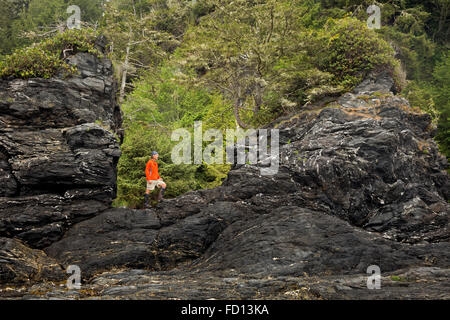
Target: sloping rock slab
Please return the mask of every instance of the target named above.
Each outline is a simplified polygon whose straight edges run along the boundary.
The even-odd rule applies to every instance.
[[[31,282],[44,281],[62,281],[65,277],[61,266],[54,260],[48,257],[43,251],[35,249],[31,249],[26,246],[20,241],[16,239],[0,238],[0,284],[26,284]]]
[[[172,224],[164,226],[155,211],[119,209],[109,210],[90,220],[82,222],[70,230],[62,240],[45,249],[46,253],[64,265],[75,264],[79,265],[85,277],[89,278],[97,272],[115,267],[149,268],[155,270],[167,270],[181,264],[192,263],[191,268],[213,271],[233,269],[241,273],[268,275],[331,274],[353,274],[365,272],[370,265],[379,265],[382,270],[392,271],[410,266],[424,266],[431,263],[435,266],[450,266],[450,243],[413,245],[400,243],[382,238],[380,235],[355,227],[340,219],[323,213],[295,207],[282,207],[265,214],[254,212],[251,206],[226,202],[218,202],[208,206],[199,212],[183,218]]]

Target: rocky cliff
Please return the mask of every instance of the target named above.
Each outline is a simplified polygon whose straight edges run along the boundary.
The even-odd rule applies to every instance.
[[[101,59],[87,53],[79,53],[67,59],[69,63],[78,66],[78,75],[67,78],[63,75],[48,79],[14,79],[0,80],[0,236],[19,238],[33,248],[43,248],[61,238],[67,228],[110,207],[116,191],[116,165],[120,156],[119,140],[121,123],[120,110],[115,100],[116,88],[111,60]],[[96,45],[101,51],[104,47],[100,38]]]
[[[449,298],[448,281],[450,275],[449,188],[446,159],[440,155],[433,139],[434,128],[428,115],[413,112],[406,100],[392,94],[392,80],[384,73],[369,78],[353,91],[325,106],[315,107],[279,120],[271,125],[280,129],[280,170],[275,176],[261,176],[259,166],[243,165],[233,167],[223,185],[215,189],[192,192],[165,202],[150,210],[110,209],[72,226],[60,241],[42,239],[31,244],[40,244],[49,258],[48,270],[55,260],[64,267],[74,263],[81,267],[84,290],[69,291],[49,283],[40,283],[31,288],[2,294],[31,298],[38,292],[42,297],[83,298],[95,297],[114,298],[312,298]],[[382,290],[367,290],[367,267],[371,265],[378,265],[382,273]],[[80,177],[85,177],[83,187],[95,186],[79,161],[80,166],[70,181],[75,185]],[[5,208],[15,208],[10,202],[40,197],[15,191],[15,197],[4,198]],[[77,141],[77,146],[99,140],[80,135],[78,140],[66,140],[69,149],[74,151],[69,141]],[[12,151],[8,151],[9,166],[5,172],[17,172]],[[86,200],[97,204],[96,191],[91,196],[83,194]],[[92,150],[107,154],[106,143]],[[34,210],[45,207],[45,195],[41,203],[35,201]],[[12,183],[22,187],[24,179],[16,178]],[[31,217],[17,213],[20,219],[28,221]],[[92,209],[96,205],[84,204],[83,209]],[[74,127],[86,134],[83,125]],[[8,220],[11,226],[22,220]],[[17,231],[17,238],[28,239]],[[4,249],[0,256],[9,256]],[[66,195],[52,195],[60,199]]]

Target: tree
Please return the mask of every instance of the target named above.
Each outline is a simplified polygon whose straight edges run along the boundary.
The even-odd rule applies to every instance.
[[[0,54],[7,54],[12,53],[13,49],[17,47],[20,40],[17,36],[17,31],[14,25],[15,20],[19,18],[21,12],[27,8],[29,0],[17,0],[13,1],[9,0],[0,0]]]
[[[442,152],[450,159],[450,54],[446,54],[441,59],[436,66],[433,73],[435,84],[433,88],[435,97],[434,98],[437,107],[441,114],[438,125],[439,129],[437,139],[440,143]]]
[[[124,101],[127,86],[131,84],[131,80],[137,78],[150,69],[155,70],[179,45],[188,24],[188,18],[196,7],[191,5],[185,1],[173,1],[169,3],[163,0],[112,0],[105,4],[105,13],[101,25],[101,30],[112,43],[112,57],[116,64],[121,84],[119,97],[120,103]]]
[[[195,29],[191,29],[186,36],[185,44],[182,50],[188,66],[195,69],[200,76],[200,80],[208,86],[224,93],[233,103],[233,111],[237,124],[244,129],[250,126],[243,118],[241,114],[247,112],[248,119],[256,116],[260,111],[263,101],[263,97],[270,75],[273,66],[279,58],[286,54],[285,50],[290,44],[299,27],[297,21],[301,8],[287,1],[267,0],[269,1],[239,1],[220,3],[215,11],[203,19]]]
[[[103,11],[103,4],[104,0],[0,0],[0,15],[2,18],[0,22],[0,54],[10,54],[14,49],[21,48],[50,37],[62,32],[66,29],[66,21],[69,16],[66,10],[70,5],[75,4],[79,6],[81,10],[81,19],[84,26],[95,26],[102,15]]]
[[[182,47],[180,64],[197,72],[197,83],[222,92],[233,104],[233,110],[236,121],[240,127],[247,128],[263,119],[267,120],[266,114],[279,115],[276,111],[289,112],[295,108],[326,96],[341,93],[345,89],[349,90],[369,71],[377,66],[386,65],[393,67],[393,52],[385,41],[355,18],[334,19],[321,28],[311,27],[311,9],[317,10],[317,4],[312,1],[231,1],[223,3],[212,13],[201,20],[200,24],[188,32]]]

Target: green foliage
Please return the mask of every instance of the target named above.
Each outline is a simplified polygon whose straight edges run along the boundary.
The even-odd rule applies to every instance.
[[[389,42],[391,42],[396,49],[397,53],[397,58],[401,60],[402,64],[406,71],[408,80],[425,81],[430,81],[432,78],[432,72],[434,64],[434,58],[436,50],[436,44],[431,41],[425,34],[417,35],[409,33],[404,33],[399,31],[393,27],[382,28],[380,32]]]
[[[39,42],[47,38],[51,37],[65,29],[66,21],[70,15],[66,10],[71,5],[76,5],[80,7],[81,13],[81,21],[85,24],[93,25],[102,17],[103,5],[104,0],[0,0],[0,32],[0,54],[10,54],[16,49],[29,46],[34,42]]]
[[[450,13],[450,0],[380,0],[375,1],[371,0],[321,0],[322,8],[321,13],[325,12],[329,17],[331,12],[338,13],[349,12],[354,16],[363,21],[367,19],[367,15],[366,10],[369,5],[375,4],[380,6],[382,15],[381,17],[383,25],[388,25],[397,29],[404,33],[419,34],[425,34],[430,39],[439,44],[448,43],[449,37],[449,25],[450,21],[448,17]]]
[[[433,92],[435,104],[440,112],[440,116],[438,126],[438,134],[436,138],[440,144],[441,150],[450,160],[450,54],[447,54],[440,59],[436,65],[433,73],[434,81]]]
[[[18,78],[31,78],[36,77],[49,78],[61,70],[71,73],[75,72],[76,68],[67,64],[64,60],[64,54],[71,55],[80,52],[90,52],[97,55],[101,55],[94,47],[96,33],[89,29],[75,30],[69,30],[54,37],[43,41],[40,43],[24,49],[18,49],[12,54],[3,58],[0,62],[0,77],[4,78],[12,76]]]
[[[325,34],[323,38],[325,51],[320,55],[321,65],[322,69],[334,75],[333,82],[347,89],[351,89],[356,85],[361,82],[368,72],[376,68],[383,69],[389,69],[393,75],[397,63],[394,58],[394,52],[392,48],[372,30],[368,29],[366,25],[358,20],[353,18],[344,18],[339,20],[333,19],[329,20],[325,26]]]
[[[32,30],[36,31],[43,28],[44,26],[48,26],[51,24],[55,24],[61,21],[64,21],[69,15],[65,12],[67,8],[63,0],[48,0],[38,1],[34,0],[29,3],[25,10],[20,13],[20,18],[14,22],[14,26],[18,28],[21,32],[32,31]]]
[[[161,67],[158,78],[149,73],[135,84],[135,89],[122,107],[124,114],[124,125],[126,129],[125,139],[122,147],[122,155],[118,165],[118,196],[115,202],[115,206],[142,207],[146,183],[145,174],[145,166],[150,157],[151,151],[156,150],[161,154],[158,161],[160,175],[168,185],[166,196],[170,198],[189,191],[214,187],[220,185],[229,169],[229,165],[185,164],[174,164],[171,159],[171,150],[179,142],[171,141],[171,133],[178,128],[185,128],[192,132],[194,121],[203,121],[204,130],[211,128],[230,128],[235,122],[227,121],[233,117],[225,112],[230,108],[218,94],[212,94],[203,89],[180,83],[175,69],[168,67]]]
[[[126,69],[126,76],[127,92],[130,92],[134,81],[149,71],[157,72],[159,66],[164,63],[180,44],[183,36],[189,25],[195,24],[200,17],[212,10],[213,6],[210,0],[204,0],[195,2],[179,0],[166,1],[162,0],[141,0],[137,1],[121,0],[112,0],[105,3],[104,14],[99,27],[101,32],[111,41],[112,47],[111,55],[119,77],[123,77],[123,73]]]
[[[406,282],[407,280],[406,278],[399,276],[392,275],[390,278],[392,279],[390,280],[401,282]]]
[[[398,63],[394,58],[394,51],[376,32],[369,30],[365,24],[354,18],[343,17],[342,13],[335,13],[339,18],[329,19],[321,13],[320,6],[316,1],[282,1],[269,0],[255,2],[241,1],[225,2],[215,11],[202,19],[198,25],[189,29],[179,51],[179,63],[184,68],[196,70],[195,82],[221,92],[233,103],[237,122],[244,127],[264,124],[283,113],[289,112],[305,104],[331,94],[338,94],[355,86],[368,72],[377,68],[386,68],[394,72]]]
[[[24,3],[16,2],[5,0],[0,0],[0,55],[8,54],[16,47],[16,43],[18,40],[16,36],[16,30],[13,26],[14,21],[19,18],[20,11]]]
[[[426,112],[431,115],[434,123],[438,123],[437,122],[440,116],[440,114],[435,105],[435,97],[433,93],[433,88],[429,84],[425,83],[410,82],[404,90],[403,89],[402,95],[406,97],[413,108],[418,108]]]
[[[442,1],[427,1],[419,3],[405,3],[383,4],[382,11],[387,21],[391,21],[391,25],[383,27],[380,31],[384,38],[392,44],[396,51],[396,55],[406,72],[406,78],[408,82],[401,94],[408,99],[412,107],[416,107],[430,114],[438,127],[438,132],[436,138],[443,153],[450,159],[450,111],[449,98],[450,67],[448,49],[448,37],[442,36],[448,33],[449,26],[447,21],[450,7],[450,2],[446,0]],[[387,15],[385,8],[390,7]]]
[[[449,123],[450,113],[449,109],[448,82],[449,65],[448,60],[448,45],[450,26],[450,1],[446,0],[411,1],[395,0],[379,0],[374,3],[381,7],[382,28],[376,31],[395,49],[395,57],[401,61],[401,66],[395,67],[398,77],[397,89],[402,90],[401,94],[408,98],[412,107],[417,107],[430,114],[434,121],[438,123],[438,133],[436,138],[439,143],[441,150],[446,156],[450,158]],[[349,12],[364,23],[367,18],[366,8],[375,2],[368,0],[359,1],[335,0],[321,0],[322,5],[329,15],[330,10],[342,17],[343,12]]]

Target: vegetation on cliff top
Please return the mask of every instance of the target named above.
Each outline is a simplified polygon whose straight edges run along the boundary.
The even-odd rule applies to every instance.
[[[59,71],[63,70],[69,73],[74,73],[77,68],[66,63],[65,58],[78,52],[90,52],[100,57],[101,53],[94,46],[97,33],[90,29],[84,29],[82,30],[69,30],[63,33],[58,34],[41,42],[25,48],[17,49],[11,54],[0,60],[0,78],[14,77],[17,78],[49,78],[55,75]]]

